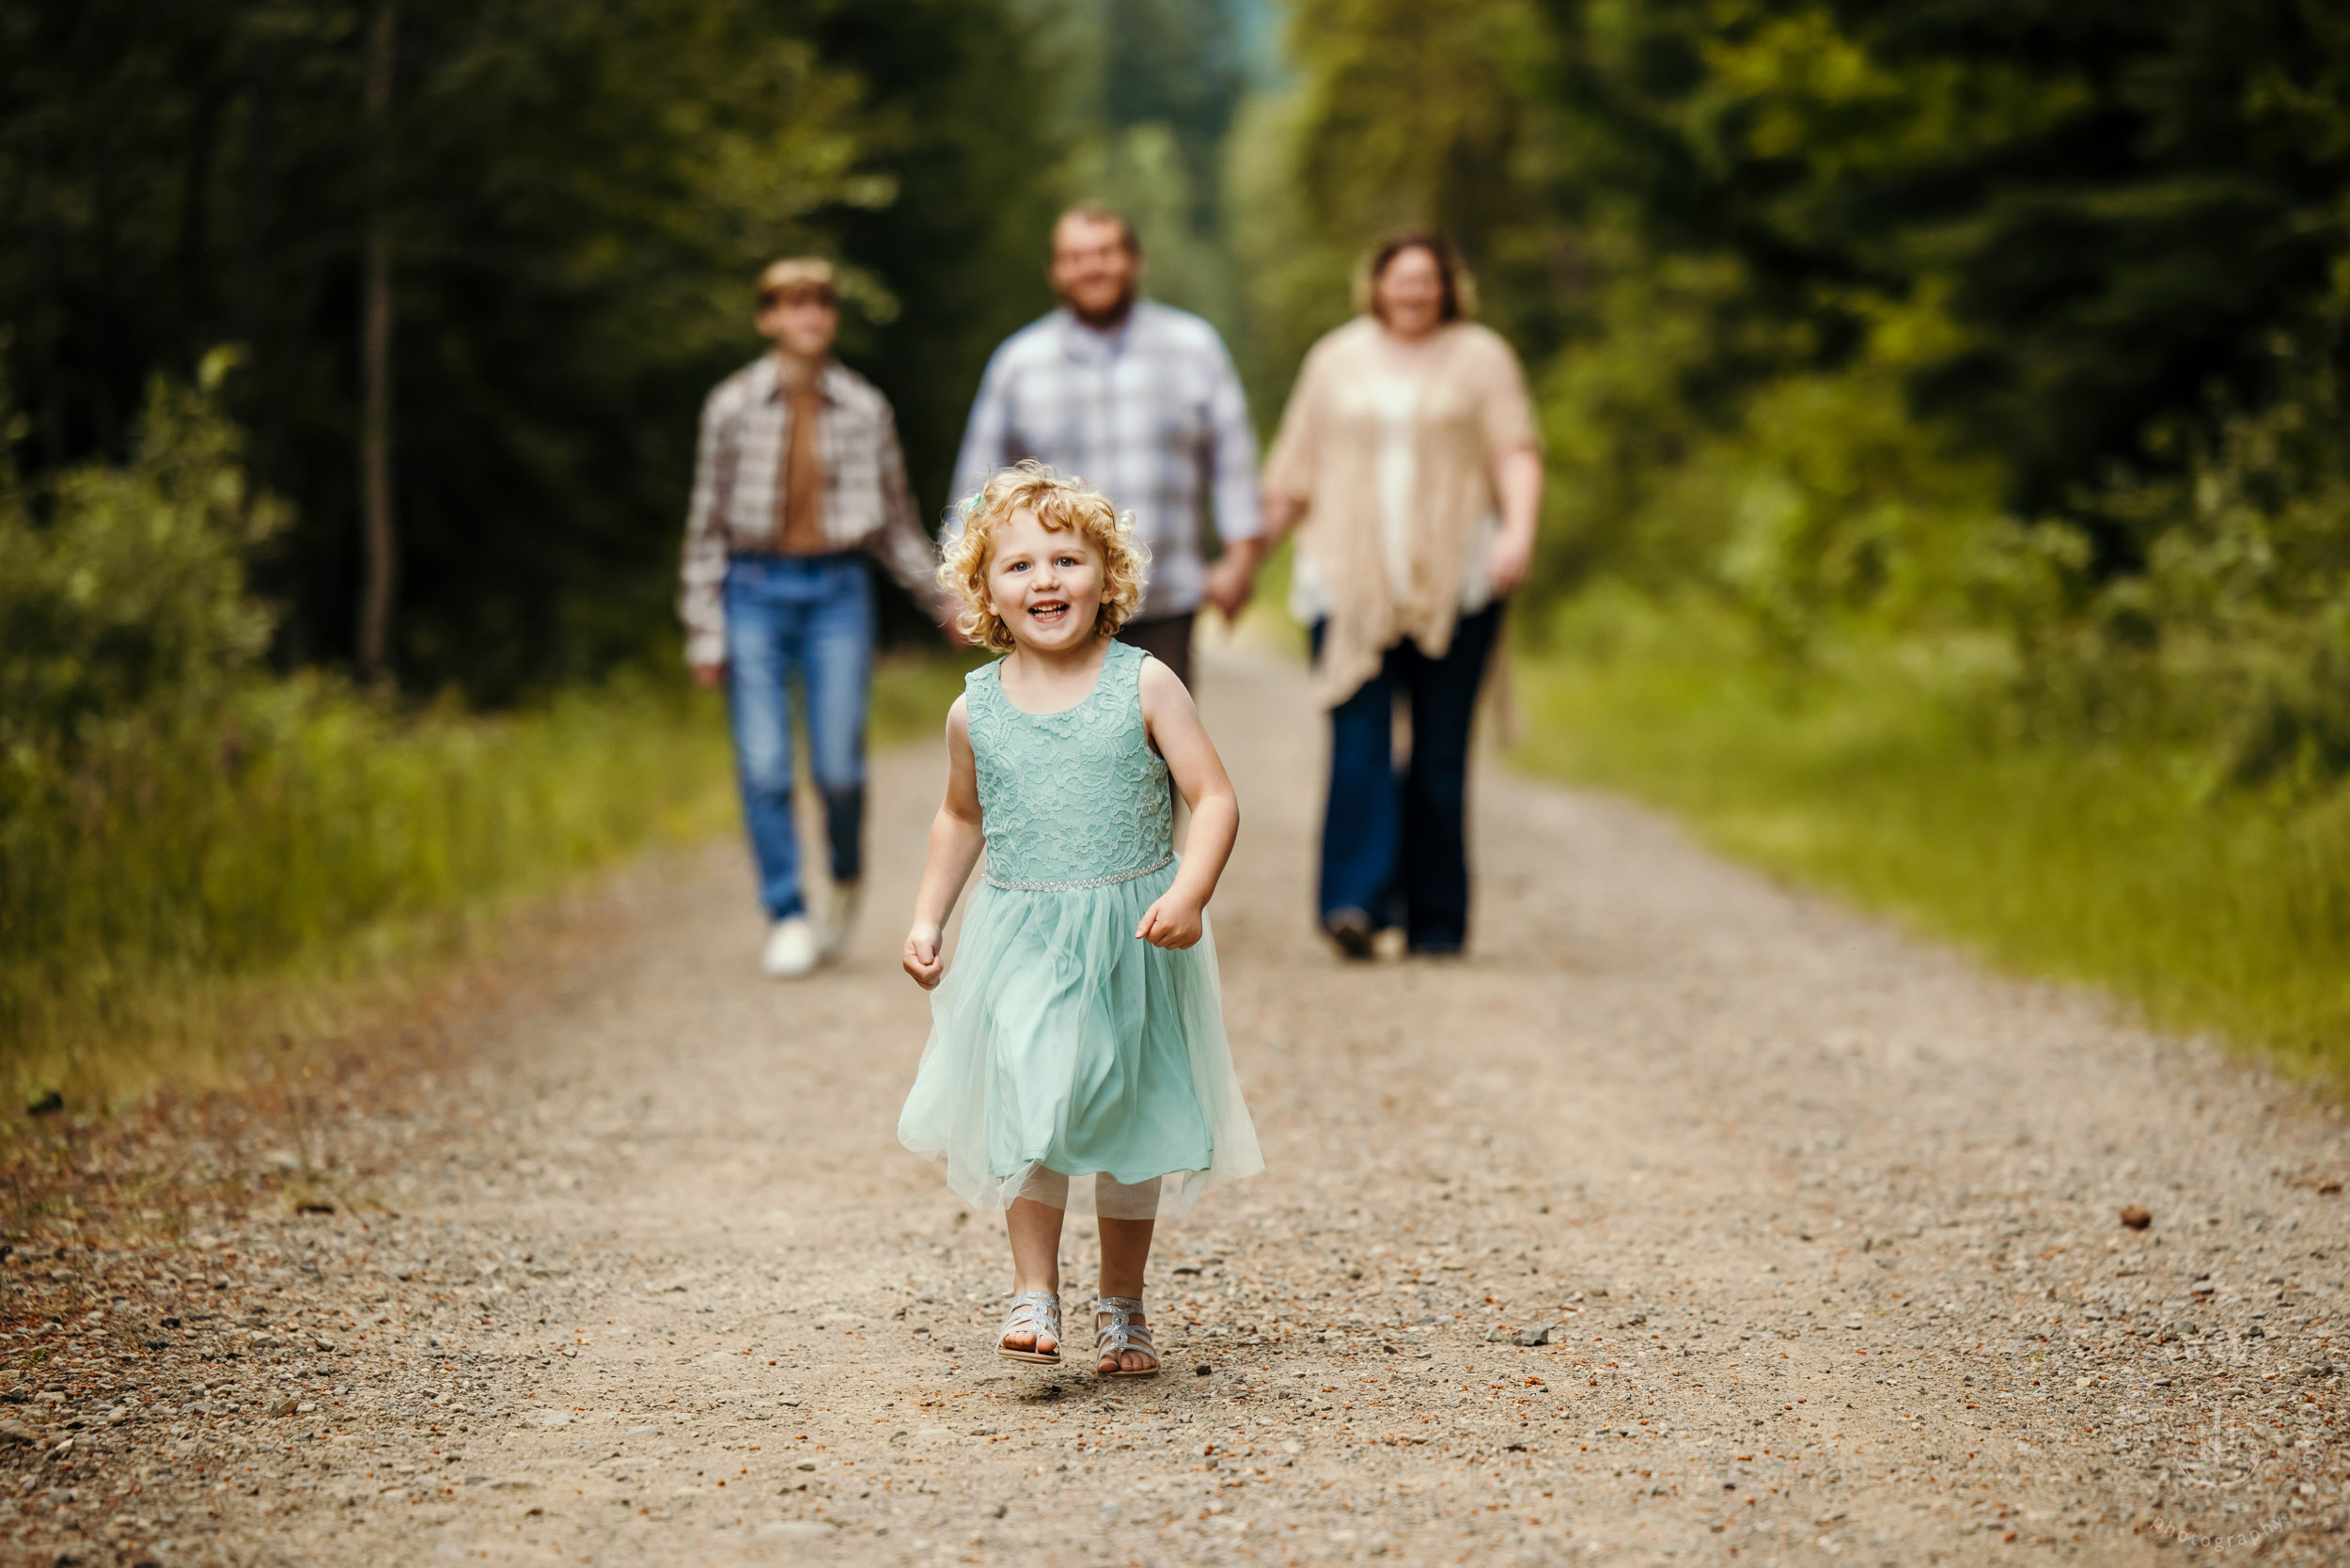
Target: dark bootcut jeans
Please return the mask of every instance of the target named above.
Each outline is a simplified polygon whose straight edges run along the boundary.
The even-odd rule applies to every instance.
[[[869,567],[861,554],[843,553],[811,557],[738,556],[730,562],[725,582],[729,698],[739,781],[745,822],[757,862],[761,903],[772,919],[802,915],[807,909],[793,808],[793,684],[801,696],[810,773],[824,804],[831,876],[838,883],[856,881],[861,872],[861,833],[866,780],[866,731],[875,635],[875,615]]]
[[[1502,619],[1500,604],[1460,620],[1446,656],[1432,660],[1407,638],[1386,651],[1380,672],[1333,711],[1330,782],[1322,849],[1318,911],[1325,927],[1335,914],[1360,910],[1377,930],[1402,925],[1411,952],[1432,955],[1457,954],[1465,940],[1469,896],[1465,831],[1466,774],[1477,696]],[[1399,699],[1409,700],[1411,754],[1400,769],[1393,757],[1393,713]],[[1313,652],[1319,657],[1324,624],[1312,629]]]

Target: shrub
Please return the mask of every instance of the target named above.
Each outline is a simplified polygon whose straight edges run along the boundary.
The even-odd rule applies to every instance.
[[[55,483],[42,518],[17,483],[0,490],[0,1067],[24,1087],[145,1055],[231,1043],[218,998],[243,981],[301,966],[331,972],[441,922],[666,838],[708,831],[727,818],[726,741],[715,700],[672,682],[622,679],[517,714],[482,716],[445,708],[414,713],[319,674],[277,679],[260,664],[273,619],[246,584],[246,554],[283,522],[283,508],[245,485],[239,435],[212,400],[225,359],[215,356],[197,388],[155,386],[128,463],[77,468]]]

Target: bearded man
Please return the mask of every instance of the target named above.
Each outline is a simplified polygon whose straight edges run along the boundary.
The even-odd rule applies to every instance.
[[[1063,212],[1053,230],[1049,277],[1061,306],[1004,340],[986,367],[955,469],[955,495],[975,494],[998,469],[1028,458],[1089,481],[1135,518],[1137,536],[1152,553],[1145,602],[1118,636],[1151,652],[1189,684],[1193,620],[1203,601],[1231,618],[1246,604],[1261,553],[1254,435],[1232,361],[1214,327],[1199,317],[1139,296],[1143,254],[1131,224],[1109,209],[1087,204]],[[1203,557],[1203,504],[1211,499],[1222,553],[1212,566]]]

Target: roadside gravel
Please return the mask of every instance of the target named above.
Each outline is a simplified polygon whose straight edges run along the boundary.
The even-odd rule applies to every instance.
[[[2339,1560],[2350,1498],[2335,1361],[2350,1254],[2342,1121],[2303,1092],[2203,1047],[2146,1037],[2089,998],[2013,981],[1706,855],[1640,809],[1489,772],[1480,783],[1480,919],[1471,960],[1342,967],[1308,932],[1317,730],[1293,671],[1230,653],[1211,664],[1204,703],[1243,792],[1244,851],[1214,910],[1231,1032],[1272,1169],[1165,1232],[1151,1295],[1167,1341],[1167,1374],[1140,1386],[997,1362],[988,1352],[1007,1279],[1002,1243],[890,1137],[927,1014],[893,962],[939,764],[922,748],[884,760],[876,782],[873,917],[846,965],[791,988],[753,976],[744,872],[732,851],[659,862],[617,880],[547,981],[442,1005],[422,1045],[283,1102],[58,1130],[51,1166],[20,1171],[0,1290],[0,1546],[23,1562],[240,1564],[565,1560],[615,1563],[1858,1560]]]

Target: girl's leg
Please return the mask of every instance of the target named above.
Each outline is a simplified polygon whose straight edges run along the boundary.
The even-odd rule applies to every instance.
[[[1108,1211],[1117,1208],[1146,1215],[1155,1212],[1158,1184],[1155,1180],[1129,1188],[1104,1176],[1097,1180],[1097,1206],[1102,1212],[1098,1220],[1101,1242],[1100,1296],[1142,1300],[1155,1224],[1153,1217],[1114,1217]],[[1145,1371],[1156,1365],[1156,1357],[1150,1351],[1132,1349],[1116,1356],[1104,1355],[1099,1371]]]
[[[1058,1294],[1058,1247],[1065,1209],[1023,1197],[1014,1199],[1007,1210],[1007,1227],[1013,1257],[1015,1294],[1038,1291]],[[1040,1336],[1021,1329],[1006,1335],[1001,1342],[1009,1349],[1049,1354],[1056,1346],[1049,1335]]]
[[[1119,1219],[1104,1217],[1099,1220],[1102,1245],[1101,1249],[1100,1294],[1139,1299],[1143,1293],[1155,1223],[1154,1219]]]

